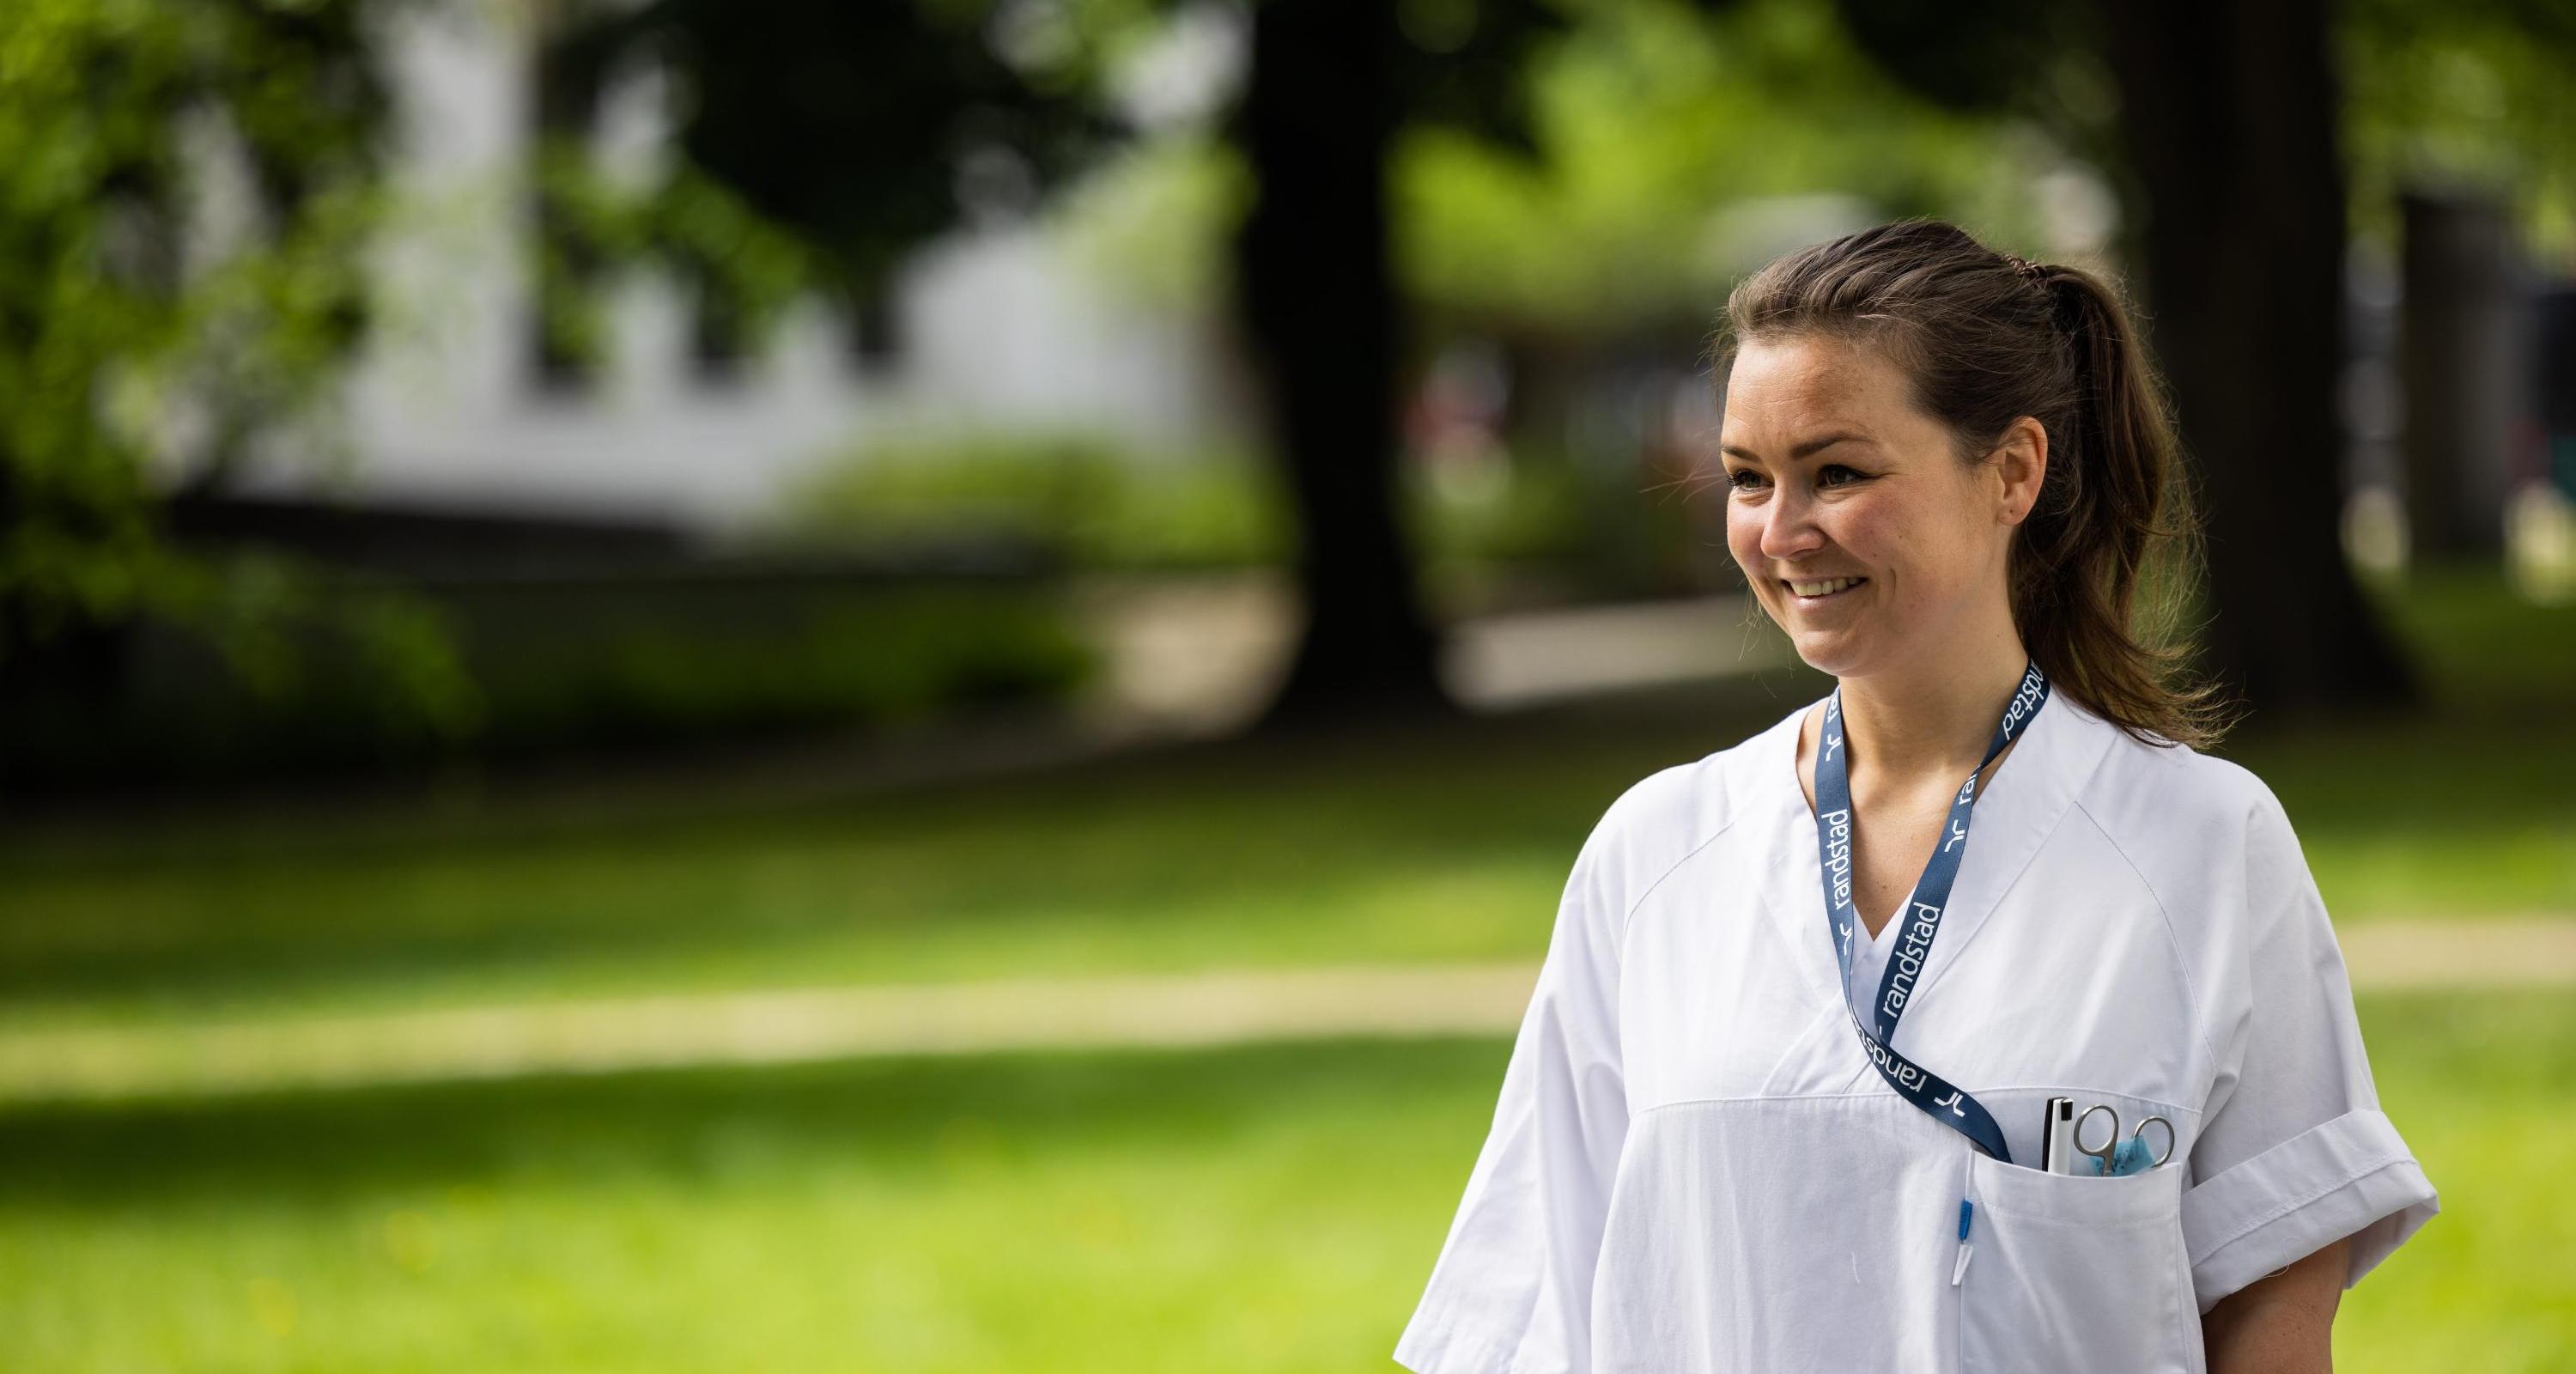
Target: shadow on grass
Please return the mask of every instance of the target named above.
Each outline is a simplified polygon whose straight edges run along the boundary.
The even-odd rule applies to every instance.
[[[890,1175],[946,1169],[962,1143],[990,1168],[1064,1152],[1191,1144],[1216,1154],[1305,1118],[1354,1119],[1447,1098],[1487,1112],[1509,1047],[1480,1040],[1322,1042],[1166,1052],[1026,1054],[965,1059],[925,1058],[465,1083],[107,1106],[58,1106],[0,1114],[0,1201],[112,1205],[327,1200],[421,1184],[593,1181],[645,1175],[720,1188],[811,1167]]]
[[[113,1105],[61,1105],[0,1114],[0,1205],[21,1200],[128,1202],[219,1195],[228,1200],[331,1196],[423,1182],[555,1181],[646,1174],[721,1184],[743,1170],[821,1161],[893,1174],[937,1167],[964,1133],[996,1165],[1064,1151],[1114,1151],[1144,1142],[1189,1142],[1215,1154],[1313,1118],[1347,1123],[1409,1112],[1431,1098],[1461,1104],[1469,1120],[1488,1113],[1509,1048],[1497,1039],[1412,1041],[1349,1040],[1182,1051],[1017,1054],[548,1078]],[[2376,995],[2362,999],[2364,1029],[2385,1104],[2403,1131],[2420,1111],[2459,1125],[2487,1113],[2576,1112],[2576,998],[2540,992]]]

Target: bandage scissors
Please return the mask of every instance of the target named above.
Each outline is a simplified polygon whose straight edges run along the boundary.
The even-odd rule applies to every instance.
[[[2098,1103],[2086,1109],[2076,1120],[2073,1135],[2074,1148],[2080,1153],[2095,1158],[2101,1175],[2116,1176],[2161,1166],[2169,1160],[2177,1140],[2172,1122],[2160,1115],[2149,1115],[2139,1122],[2124,1143],[2120,1119],[2111,1104]],[[2086,1123],[2097,1112],[2107,1116],[2109,1129],[2104,1142],[2097,1148],[2083,1144]],[[2150,1125],[2163,1127],[2165,1140],[2161,1151],[2150,1154],[2143,1138]]]

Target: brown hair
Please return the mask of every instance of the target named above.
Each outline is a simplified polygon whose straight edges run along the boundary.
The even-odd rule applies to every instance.
[[[1917,406],[1949,427],[1963,463],[1993,452],[2011,421],[2028,414],[2045,427],[2050,454],[2039,500],[2013,536],[2007,572],[2012,617],[2025,645],[2055,687],[2146,743],[2210,748],[2235,723],[2216,686],[2189,680],[2186,665],[2198,645],[2180,622],[2203,570],[2199,526],[2164,385],[2144,350],[2127,303],[2115,285],[2077,266],[2036,264],[1995,252],[1950,222],[1918,217],[1874,227],[1781,256],[1733,288],[1713,353],[1719,387],[1743,342],[1809,336],[1878,346],[1909,377]]]

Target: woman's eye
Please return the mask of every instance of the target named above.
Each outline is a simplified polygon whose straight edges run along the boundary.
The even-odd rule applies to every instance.
[[[1738,469],[1728,472],[1727,483],[1732,490],[1745,490],[1746,483],[1738,479],[1750,479],[1757,482],[1761,479],[1759,474],[1749,469]]]
[[[1829,465],[1819,472],[1819,485],[1837,485],[1825,479],[1836,473],[1841,473],[1850,478],[1857,479],[1859,475],[1855,470],[1841,465]]]

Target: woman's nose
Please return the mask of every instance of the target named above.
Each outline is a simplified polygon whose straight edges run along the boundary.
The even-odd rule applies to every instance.
[[[1775,492],[1763,514],[1760,531],[1760,551],[1768,558],[1785,560],[1815,549],[1823,542],[1821,532],[1812,518],[1812,507],[1802,498],[1784,489]]]

